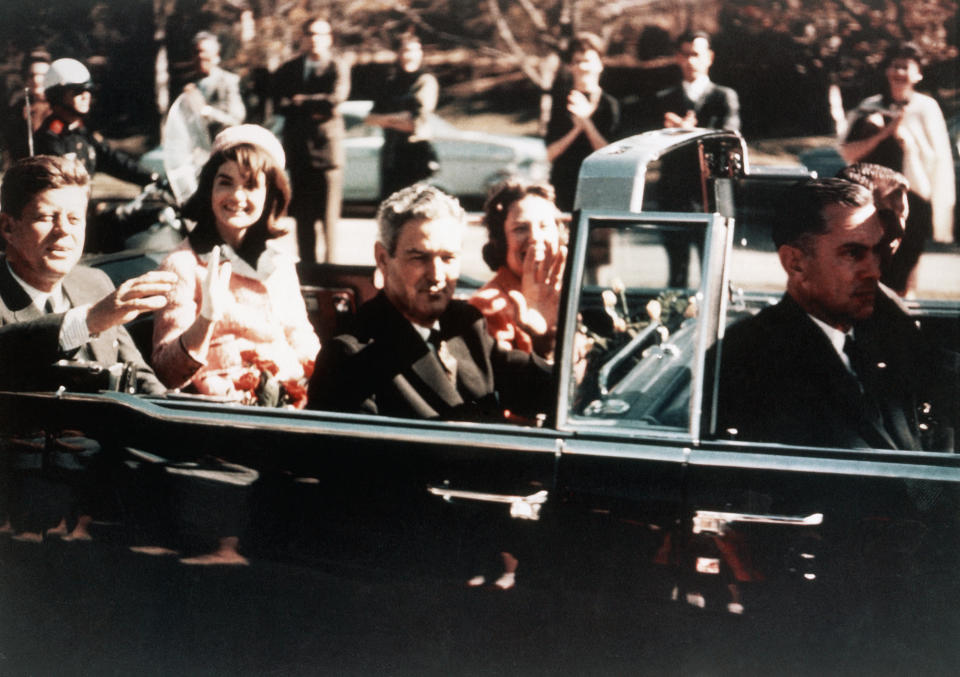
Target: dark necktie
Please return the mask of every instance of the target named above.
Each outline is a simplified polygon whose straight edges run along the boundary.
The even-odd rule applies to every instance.
[[[851,334],[846,334],[843,349],[849,360],[851,368],[858,381],[862,390],[865,389],[865,378],[867,375],[867,370],[866,361],[860,346]]]
[[[851,368],[854,373],[862,395],[861,404],[864,415],[875,422],[883,423],[883,414],[877,400],[874,385],[874,380],[872,376],[869,361],[863,350],[861,345],[853,336],[848,334],[845,339],[843,349],[850,361]]]
[[[439,331],[435,328],[431,330],[427,341],[437,356],[448,378],[455,387],[456,385],[457,363],[456,358],[450,353],[445,341],[440,340]]]

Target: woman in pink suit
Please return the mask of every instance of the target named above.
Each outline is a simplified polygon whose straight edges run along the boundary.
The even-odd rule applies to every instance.
[[[201,394],[219,396],[253,404],[287,404],[300,408],[305,404],[305,383],[311,372],[320,343],[306,313],[293,258],[282,245],[276,223],[290,201],[290,187],[283,170],[284,154],[279,142],[266,129],[253,125],[242,125],[225,129],[215,139],[210,157],[201,172],[198,189],[185,205],[184,215],[197,223],[184,243],[164,260],[160,269],[177,273],[179,280],[166,307],[155,318],[152,362],[159,377],[169,388],[186,388]]]

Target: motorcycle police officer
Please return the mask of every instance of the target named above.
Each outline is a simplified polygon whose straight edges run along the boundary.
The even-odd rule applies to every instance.
[[[35,139],[36,153],[59,156],[72,156],[82,162],[91,177],[97,169],[122,180],[142,186],[157,180],[160,176],[141,168],[134,158],[121,151],[111,148],[100,134],[87,128],[84,123],[84,119],[91,109],[92,97],[92,81],[88,69],[80,62],[71,58],[62,58],[53,61],[45,77],[44,84],[46,96],[52,110],[37,132]]]

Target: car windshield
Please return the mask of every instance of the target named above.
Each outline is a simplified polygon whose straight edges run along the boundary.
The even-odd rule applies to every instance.
[[[591,222],[577,310],[578,318],[577,343],[589,347],[585,362],[575,370],[569,410],[575,421],[686,430],[690,423],[691,368],[696,347],[698,309],[703,277],[702,256],[706,231],[704,223],[674,221],[666,223],[622,222],[599,220]]]

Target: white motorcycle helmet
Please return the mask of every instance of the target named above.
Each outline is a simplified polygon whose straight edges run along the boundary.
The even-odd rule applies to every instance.
[[[89,71],[80,61],[70,58],[60,58],[52,62],[44,78],[44,88],[48,100],[52,102],[60,102],[62,93],[68,89],[92,89],[92,79]]]

